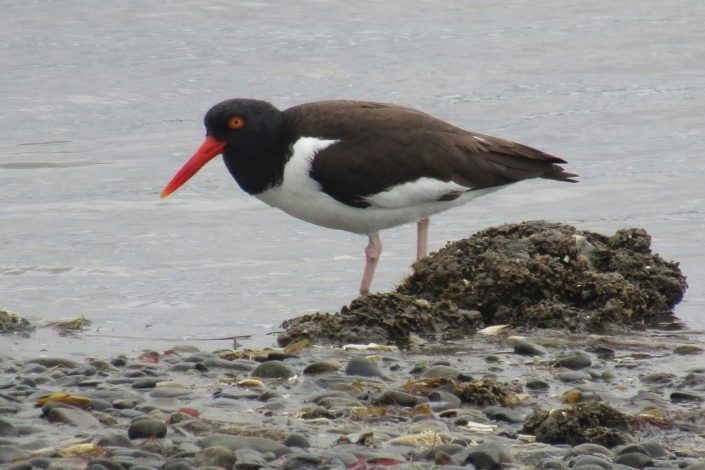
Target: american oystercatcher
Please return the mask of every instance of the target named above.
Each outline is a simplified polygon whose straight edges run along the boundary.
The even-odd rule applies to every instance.
[[[566,172],[557,163],[567,163],[562,159],[523,145],[495,137],[464,130],[419,111],[391,104],[351,101],[325,101],[303,104],[281,111],[266,101],[250,99],[231,99],[213,106],[205,116],[206,137],[204,142],[164,189],[160,197],[166,197],[182,185],[212,158],[222,154],[227,168],[243,190],[266,203],[302,220],[326,227],[367,235],[370,241],[365,250],[366,262],[360,288],[360,294],[368,294],[382,247],[379,230],[411,222],[417,222],[417,260],[427,255],[429,216],[462,204],[514,182],[537,177],[572,182],[576,175]]]

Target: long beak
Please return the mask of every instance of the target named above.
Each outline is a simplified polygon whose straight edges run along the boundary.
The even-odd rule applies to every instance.
[[[165,198],[180,187],[205,165],[209,161],[219,154],[221,154],[227,143],[216,139],[207,134],[204,141],[194,154],[183,166],[163,190],[160,197]]]

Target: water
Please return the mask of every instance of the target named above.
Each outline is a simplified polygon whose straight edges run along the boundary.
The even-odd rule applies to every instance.
[[[230,345],[222,337],[252,333],[251,345],[271,344],[271,333],[283,319],[312,310],[335,310],[355,297],[363,262],[364,237],[308,225],[272,209],[239,191],[220,161],[213,161],[168,201],[160,201],[158,193],[203,139],[202,115],[213,103],[235,96],[267,99],[282,107],[319,99],[346,98],[394,102],[415,107],[467,128],[523,142],[566,158],[582,180],[577,186],[545,181],[524,182],[432,219],[431,249],[494,224],[546,218],[608,233],[629,225],[645,227],[653,236],[653,248],[666,258],[680,261],[691,286],[677,313],[692,329],[705,329],[705,251],[702,239],[705,210],[705,29],[705,3],[675,0],[665,9],[662,1],[362,2],[303,1],[299,2],[178,1],[148,3],[127,0],[120,2],[3,2],[0,47],[0,304],[29,318],[46,322],[86,315],[94,325],[80,338],[65,338],[44,327],[31,340],[0,336],[0,349],[29,355],[38,353],[100,355],[158,347],[185,340],[207,347]],[[414,252],[414,226],[384,231],[385,250],[373,289],[387,290],[409,273]]]

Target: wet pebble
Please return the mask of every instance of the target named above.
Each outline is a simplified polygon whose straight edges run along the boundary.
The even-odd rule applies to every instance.
[[[491,469],[502,468],[504,464],[512,463],[514,460],[507,447],[497,442],[489,441],[476,446],[469,448],[467,452],[463,455],[463,464],[473,464],[476,469]]]
[[[681,391],[675,391],[670,394],[670,400],[673,402],[701,402],[705,399],[703,396],[693,393]]]
[[[222,446],[211,446],[201,450],[194,455],[194,464],[197,468],[201,468],[205,466],[213,466],[228,469],[232,468],[236,460],[234,452],[229,448]]]
[[[551,387],[547,382],[539,379],[529,379],[525,384],[525,388],[529,390],[540,391],[547,390]]]
[[[488,406],[484,411],[487,416],[491,419],[497,421],[501,421],[511,423],[521,423],[525,420],[522,414],[510,408],[499,406]]]
[[[587,381],[591,380],[592,378],[590,374],[586,372],[580,371],[568,370],[570,371],[562,371],[556,374],[555,377],[562,382],[567,383],[573,383]]]
[[[306,448],[310,447],[310,443],[307,437],[302,434],[296,433],[289,433],[284,441],[284,445],[288,447],[293,447]]]
[[[6,419],[0,418],[0,437],[16,436],[19,435],[19,431],[15,425]]]
[[[344,372],[348,375],[369,377],[372,376],[382,376],[383,374],[375,362],[363,357],[354,357],[349,360]]]
[[[547,351],[543,347],[524,339],[515,339],[513,347],[516,354],[528,356],[543,356],[547,354]]]
[[[239,436],[219,433],[215,433],[205,437],[200,440],[200,444],[204,448],[216,446],[222,446],[234,451],[242,449],[250,449],[255,450],[261,453],[268,452],[272,452],[278,456],[289,452],[288,448],[279,442],[269,438],[248,436]]]
[[[128,435],[129,439],[137,439],[154,437],[161,438],[165,436],[167,432],[167,428],[165,422],[151,419],[139,419],[131,423],[128,429]]]
[[[259,364],[252,372],[253,377],[271,378],[282,379],[287,379],[295,376],[296,374],[293,368],[284,362],[277,360],[272,360]]]
[[[398,405],[408,407],[412,407],[417,405],[423,400],[419,397],[402,391],[394,390],[387,390],[374,398],[372,402],[383,405]]]
[[[575,351],[559,357],[556,361],[556,365],[570,369],[577,370],[588,367],[593,364],[590,355],[582,351]]]
[[[100,426],[100,422],[94,416],[87,412],[77,408],[66,406],[58,406],[50,409],[47,415],[50,422],[57,422],[79,427],[96,427]]]
[[[653,465],[653,461],[647,453],[637,452],[628,452],[617,455],[615,459],[614,458],[614,463],[628,466],[634,468],[641,468]]]
[[[310,364],[304,368],[303,373],[305,375],[314,375],[331,373],[335,372],[340,369],[340,365],[332,362],[326,361],[318,361]]]
[[[449,366],[440,365],[436,365],[430,367],[421,373],[419,377],[427,379],[448,378],[455,378],[459,376],[460,371],[454,368]]]

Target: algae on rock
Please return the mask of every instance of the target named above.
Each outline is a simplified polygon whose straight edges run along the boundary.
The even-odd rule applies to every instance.
[[[411,334],[436,338],[471,334],[486,325],[503,324],[531,328],[563,328],[574,331],[611,332],[652,325],[672,317],[672,309],[683,297],[688,284],[677,263],[665,260],[650,250],[651,238],[645,230],[634,228],[618,230],[612,237],[553,222],[536,221],[517,224],[508,224],[483,230],[465,239],[453,242],[414,264],[414,271],[394,293],[370,295],[358,298],[335,314],[316,313],[288,320],[283,325],[286,330],[277,340],[284,345],[301,338],[330,343],[355,342],[395,342],[401,346],[407,345]]]

